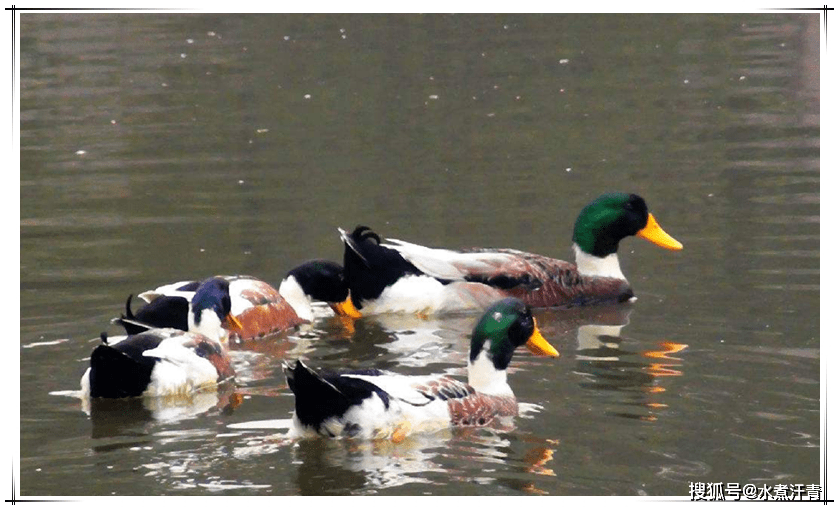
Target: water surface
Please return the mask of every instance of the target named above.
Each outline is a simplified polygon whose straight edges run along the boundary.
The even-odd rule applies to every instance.
[[[21,180],[20,489],[22,495],[243,495],[354,494],[425,495],[687,495],[690,482],[814,484],[819,482],[819,60],[818,15],[342,15],[68,14],[21,14]],[[289,443],[278,429],[230,427],[289,418],[293,403],[279,364],[297,356],[322,367],[379,367],[413,373],[441,371],[465,378],[465,357],[475,314],[422,320],[412,317],[364,318],[351,329],[326,313],[311,327],[279,336],[258,351],[234,351],[238,385],[184,402],[110,402],[88,407],[61,392],[76,390],[100,331],[118,332],[107,322],[121,311],[126,297],[163,283],[218,274],[251,274],[277,285],[288,269],[311,257],[342,258],[336,228],[367,224],[384,235],[437,247],[511,247],[568,259],[573,220],[584,205],[606,190],[641,193],[663,227],[686,247],[671,253],[635,238],[621,244],[621,263],[640,300],[631,306],[535,312],[544,334],[563,354],[557,360],[517,353],[509,379],[526,411],[511,431],[458,431],[410,438],[401,444],[318,440]]]

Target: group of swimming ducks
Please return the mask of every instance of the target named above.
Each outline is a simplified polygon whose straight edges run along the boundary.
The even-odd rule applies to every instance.
[[[349,233],[339,229],[345,247],[343,265],[323,260],[311,260],[290,271],[278,288],[248,276],[217,276],[201,281],[179,282],[138,294],[148,304],[132,313],[130,295],[123,315],[115,321],[124,327],[128,336],[108,339],[106,334],[90,356],[90,367],[81,379],[82,391],[93,398],[183,395],[209,388],[236,376],[226,349],[230,341],[252,341],[314,320],[312,302],[325,301],[337,315],[353,318],[384,313],[436,314],[470,310],[484,311],[472,333],[468,362],[468,384],[444,375],[407,376],[376,369],[339,372],[315,371],[301,361],[283,363],[289,387],[295,396],[291,435],[322,435],[332,437],[387,438],[398,442],[410,433],[462,426],[483,426],[518,414],[517,402],[505,375],[515,349],[523,345],[537,355],[560,356],[540,333],[530,307],[564,307],[632,301],[636,297],[620,269],[617,256],[618,244],[623,238],[635,235],[670,250],[680,250],[683,246],[660,228],[641,196],[616,193],[601,196],[585,207],[576,221],[572,238],[576,264],[511,249],[435,249],[393,239],[382,240],[374,231],[362,226]]]

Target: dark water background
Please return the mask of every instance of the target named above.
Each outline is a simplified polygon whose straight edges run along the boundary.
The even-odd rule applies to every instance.
[[[353,15],[60,14],[24,13],[21,17],[20,332],[20,492],[24,495],[294,495],[298,494],[479,495],[687,495],[690,482],[818,484],[819,480],[819,188],[819,18],[817,14],[670,15]],[[462,377],[473,315],[425,320],[406,318],[361,319],[350,332],[336,319],[324,316],[311,329],[282,335],[259,352],[234,352],[239,387],[181,404],[134,402],[89,409],[60,392],[76,390],[99,334],[121,310],[126,297],[161,283],[219,274],[251,274],[277,285],[289,268],[311,257],[341,258],[336,228],[367,224],[387,236],[442,247],[511,247],[568,259],[572,226],[580,208],[605,190],[641,193],[664,228],[686,246],[683,252],[667,252],[635,238],[623,241],[621,265],[640,298],[633,306],[535,313],[544,334],[564,355],[556,361],[519,353],[512,366],[510,383],[528,411],[512,432],[474,431],[410,438],[401,445],[318,440],[289,444],[270,429],[232,428],[234,424],[289,418],[293,403],[280,369],[280,359],[302,357],[315,366],[389,368],[409,373],[446,371]],[[243,403],[229,405],[233,390]]]

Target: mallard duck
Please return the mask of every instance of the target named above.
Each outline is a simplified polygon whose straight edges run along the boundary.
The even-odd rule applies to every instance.
[[[107,336],[103,333],[103,343],[95,348],[91,355],[90,366],[81,379],[82,393],[91,397],[115,398],[141,396],[183,395],[215,385],[235,375],[226,350],[221,342],[229,334],[222,324],[229,323],[234,331],[238,323],[230,313],[229,282],[220,278],[211,278],[201,283],[193,295],[187,320],[189,332],[170,328],[152,329],[128,337],[118,342],[108,342]]]
[[[459,251],[430,248],[390,238],[385,244],[369,227],[358,226],[350,235],[339,228],[345,246],[344,269],[352,303],[361,315],[396,312],[406,312],[422,314],[483,308],[492,302],[506,296],[518,297],[533,307],[575,306],[634,300],[634,293],[620,269],[617,255],[618,245],[623,238],[634,235],[670,250],[681,250],[683,245],[671,237],[660,227],[642,198],[634,194],[612,193],[599,197],[584,208],[577,219],[572,239],[577,264],[511,249],[470,249]]]
[[[314,259],[306,262],[289,271],[279,286],[279,294],[293,306],[298,316],[310,322],[314,320],[314,313],[311,306],[313,301],[321,301],[327,303],[336,314],[340,316],[360,317],[349,297],[349,290],[344,277],[343,266],[335,262],[321,259]]]
[[[293,307],[269,284],[249,275],[217,276],[230,283],[231,315],[237,319],[241,326],[235,332],[231,331],[231,340],[250,340],[281,331],[307,322],[298,316]],[[138,296],[149,304],[133,314],[129,308],[130,298],[126,305],[126,314],[114,321],[125,326],[129,324],[136,326],[172,327],[183,329],[184,310],[200,282],[194,281],[181,281],[138,294]],[[125,329],[130,332],[129,327]]]
[[[277,291],[270,284],[250,276],[219,276],[230,283],[232,315],[238,319],[240,326],[232,335],[236,340],[248,341],[285,330],[315,320],[311,304],[312,300],[326,301],[339,314],[352,316],[354,312],[351,306],[345,311],[343,302],[348,301],[348,289],[343,279],[343,267],[333,262],[314,260],[300,265],[289,272]],[[152,327],[166,327],[188,330],[189,303],[200,281],[180,281],[138,294],[148,304],[136,312],[132,312],[130,306],[132,295],[127,298],[125,314],[112,322],[122,325],[128,334],[136,334]]]
[[[468,365],[468,384],[444,375],[406,376],[382,370],[373,369],[335,373],[324,371],[316,372],[299,360],[294,365],[284,364],[289,387],[295,396],[295,409],[292,419],[291,436],[321,435],[331,437],[386,438],[399,442],[411,432],[431,432],[449,427],[492,426],[497,419],[518,415],[517,401],[508,383],[506,370],[517,347],[525,345],[534,353],[555,357],[560,355],[542,336],[528,306],[519,299],[506,298],[488,308],[473,330]]]

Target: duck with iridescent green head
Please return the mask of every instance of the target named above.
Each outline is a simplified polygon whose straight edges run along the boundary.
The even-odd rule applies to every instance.
[[[628,236],[638,236],[668,250],[682,250],[682,244],[666,233],[648,210],[646,203],[638,194],[610,193],[601,196],[583,208],[575,223],[572,239],[576,263],[511,249],[482,249],[453,250],[430,248],[394,239],[383,240],[367,227],[360,226],[350,233],[340,230],[345,247],[344,274],[356,313],[362,315],[385,313],[407,313],[430,314],[483,308],[502,297],[517,297],[532,307],[566,307],[631,301],[636,298],[620,267],[617,254],[619,242]]]
[[[390,439],[397,443],[410,434],[434,432],[452,427],[506,427],[508,419],[518,416],[518,403],[507,380],[507,369],[517,348],[525,345],[532,353],[542,356],[558,357],[559,353],[541,334],[528,306],[516,298],[506,298],[495,303],[486,310],[473,329],[467,367],[468,384],[444,374],[422,375],[403,375],[379,369],[369,369],[335,372],[311,369],[300,360],[284,365],[288,384],[295,397],[295,406],[290,433],[292,437],[319,436],[365,439]]]

